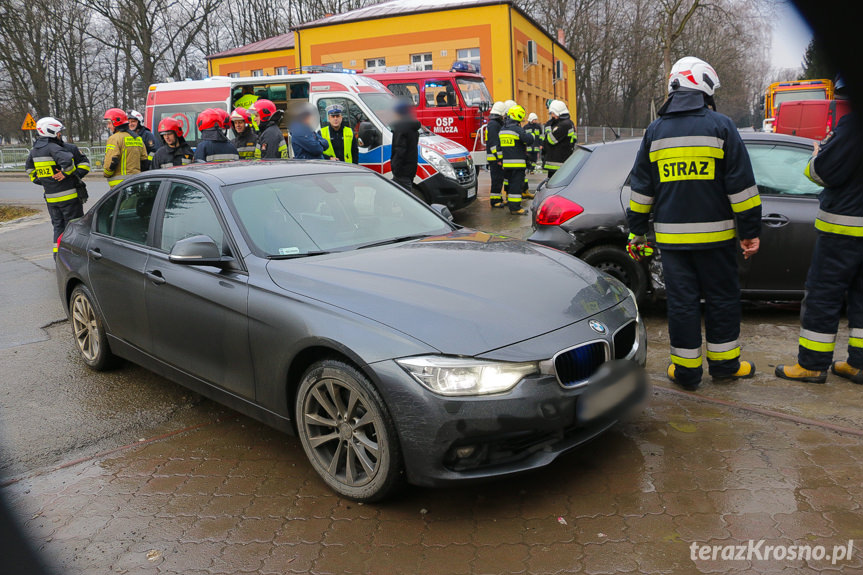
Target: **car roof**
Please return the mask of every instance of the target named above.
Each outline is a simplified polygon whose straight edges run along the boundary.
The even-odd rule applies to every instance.
[[[796,144],[809,146],[813,146],[813,140],[797,136],[767,132],[739,132],[740,135],[744,142],[784,143]],[[595,151],[599,146],[635,146],[640,145],[641,138],[630,138],[602,143],[588,144],[581,146],[591,151]]]
[[[371,172],[365,168],[352,164],[320,160],[245,160],[216,163],[198,163],[185,166],[144,172],[148,176],[164,175],[187,176],[199,179],[213,178],[223,185],[230,185],[252,181],[294,176],[328,173],[360,173]]]

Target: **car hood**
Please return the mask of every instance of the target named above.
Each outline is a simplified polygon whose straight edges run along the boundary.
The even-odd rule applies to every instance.
[[[379,322],[419,340],[446,354],[476,355],[537,336],[576,322],[614,306],[629,295],[625,287],[573,257],[558,251],[521,241],[470,230],[461,230],[449,234],[398,244],[315,257],[269,262],[267,268],[273,281],[283,289],[339,307]]]

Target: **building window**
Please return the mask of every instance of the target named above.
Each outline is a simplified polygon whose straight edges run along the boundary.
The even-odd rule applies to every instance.
[[[457,52],[457,60],[466,62],[480,66],[481,62],[480,53],[480,48],[468,48],[466,49],[459,49]]]
[[[255,77],[260,77],[264,75],[263,73],[263,69],[254,69],[256,70],[252,70],[252,76]]]
[[[288,70],[287,66],[281,66],[275,68],[275,74],[278,75],[286,75],[288,74]]]
[[[386,67],[386,59],[382,57],[380,58],[369,58],[365,60],[365,68]]]
[[[232,72],[228,74],[228,77],[233,78],[238,78],[240,77],[240,73],[238,72]]]
[[[419,54],[411,54],[411,64],[417,65],[418,69],[423,70],[433,70],[432,53],[423,53]]]

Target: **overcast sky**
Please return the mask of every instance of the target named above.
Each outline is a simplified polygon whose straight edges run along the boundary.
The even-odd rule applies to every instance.
[[[772,39],[771,61],[774,68],[780,69],[801,67],[803,55],[812,35],[807,23],[799,15],[790,1],[778,2],[777,16],[774,20]]]

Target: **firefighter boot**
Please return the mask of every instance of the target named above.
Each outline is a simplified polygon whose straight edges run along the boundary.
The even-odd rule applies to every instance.
[[[754,364],[750,363],[751,362],[740,360],[740,366],[736,372],[730,375],[716,376],[712,379],[717,380],[733,380],[754,378],[756,369]]]
[[[685,390],[690,391],[694,391],[698,389],[700,385],[700,381],[694,383],[688,384],[679,383],[675,376],[675,371],[676,367],[674,363],[668,365],[667,371],[667,375],[668,379]]]
[[[511,210],[510,213],[512,215],[526,215],[527,211],[522,208],[520,208],[516,210]]]
[[[535,194],[529,190],[525,189],[522,193],[522,197],[525,199],[533,199],[535,198]]]
[[[847,379],[856,384],[863,385],[863,369],[855,368],[845,361],[837,361],[832,364],[831,370],[834,374]]]
[[[780,378],[788,380],[822,384],[826,383],[827,377],[827,371],[808,370],[804,368],[798,363],[792,366],[778,365],[775,370],[775,375]]]

